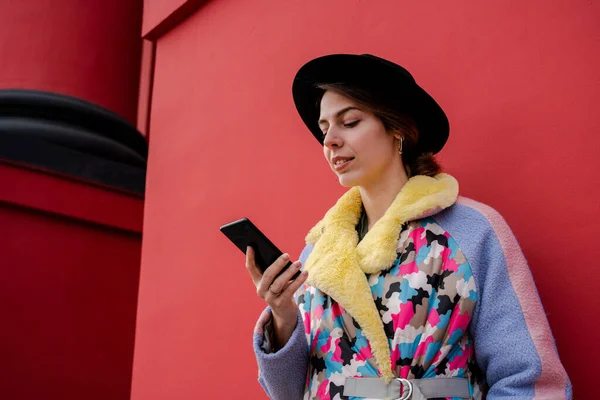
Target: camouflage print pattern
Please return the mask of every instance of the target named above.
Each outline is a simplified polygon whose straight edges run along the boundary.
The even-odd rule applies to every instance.
[[[465,377],[469,379],[472,395],[481,399],[485,386],[474,360],[473,342],[468,329],[478,296],[470,265],[454,240],[431,217],[405,224],[401,232],[397,247],[397,259],[389,269],[366,276],[376,305],[382,319],[390,348],[392,365],[396,376],[406,378]],[[368,341],[356,321],[334,300],[318,288],[305,285],[296,295],[301,312],[310,349],[310,362],[307,376],[304,399],[348,399],[342,393],[346,377],[376,377],[380,375]]]

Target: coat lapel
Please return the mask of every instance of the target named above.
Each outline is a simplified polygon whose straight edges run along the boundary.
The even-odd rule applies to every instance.
[[[309,272],[308,284],[320,289],[341,305],[359,324],[370,342],[372,351],[382,376],[389,381],[393,378],[389,347],[381,318],[375,304],[365,275],[389,268],[397,257],[396,248],[402,225],[407,222],[432,215],[454,204],[458,195],[458,182],[449,174],[440,174],[434,177],[415,176],[406,183],[384,215],[372,228],[359,244],[355,227],[359,220],[362,202],[359,189],[355,187],[346,192],[309,233],[306,239],[308,244],[315,244],[303,268]]]

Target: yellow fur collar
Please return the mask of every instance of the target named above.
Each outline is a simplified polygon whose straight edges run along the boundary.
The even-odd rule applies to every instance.
[[[365,335],[369,339],[373,353],[383,377],[388,381],[393,378],[388,341],[383,328],[383,323],[373,300],[372,294],[365,275],[389,268],[397,257],[396,248],[401,228],[404,223],[432,215],[454,204],[458,195],[458,182],[449,174],[440,174],[435,177],[416,176],[409,179],[381,219],[376,222],[359,244],[355,227],[360,217],[362,202],[359,189],[355,187],[346,192],[326,214],[324,218],[311,230],[306,238],[307,244],[314,244],[314,248],[306,261],[304,268],[310,274],[306,283],[320,289],[341,305],[360,325]]]

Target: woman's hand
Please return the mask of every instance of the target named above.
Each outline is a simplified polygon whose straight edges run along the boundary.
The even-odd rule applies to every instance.
[[[278,277],[277,276],[289,260],[289,254],[283,254],[270,266],[262,273],[255,263],[254,249],[248,247],[246,253],[246,266],[253,280],[256,287],[258,296],[265,300],[270,307],[272,311],[274,325],[275,343],[277,349],[282,348],[288,341],[297,325],[298,308],[293,297],[298,288],[307,280],[308,274],[305,270],[294,280],[290,281],[301,267],[301,261],[294,262],[289,268]]]

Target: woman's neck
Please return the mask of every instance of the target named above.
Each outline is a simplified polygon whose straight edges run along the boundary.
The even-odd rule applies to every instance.
[[[369,186],[362,186],[359,188],[363,205],[367,216],[369,230],[385,213],[389,207],[393,202],[408,179],[403,169],[401,174],[396,173],[388,175],[387,179],[383,179]]]

